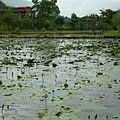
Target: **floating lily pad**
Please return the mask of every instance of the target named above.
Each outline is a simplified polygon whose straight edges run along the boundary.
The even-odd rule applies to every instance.
[[[95,110],[103,110],[108,109],[106,107],[102,106],[96,106],[92,108]]]
[[[43,113],[38,113],[38,117],[41,118],[45,116],[45,114]]]
[[[114,116],[113,115],[112,120],[119,120],[120,118],[120,116]]]
[[[34,38],[28,39],[5,38],[0,41],[0,80],[2,80],[2,84],[0,86],[0,97],[1,95],[0,103],[5,104],[5,111],[6,119],[11,119],[11,117],[15,115],[15,119],[19,118],[22,119],[48,119],[55,120],[60,119],[71,120],[69,119],[75,120],[82,119],[86,120],[88,117],[88,112],[92,119],[97,114],[99,118],[97,119],[106,119],[107,115],[109,119],[119,119],[119,117],[114,118],[113,116],[119,116],[119,111],[115,110],[119,108],[118,102],[120,97],[119,90],[120,76],[119,72],[120,68],[119,63],[120,63],[118,50],[119,40],[109,39],[72,39],[36,39]],[[10,106],[9,111],[6,107],[8,105]],[[15,65],[10,63],[18,63]],[[47,100],[47,105],[46,103],[45,99]],[[41,118],[38,118],[39,114]],[[47,106],[45,108],[45,103]],[[3,63],[6,62],[6,64]]]

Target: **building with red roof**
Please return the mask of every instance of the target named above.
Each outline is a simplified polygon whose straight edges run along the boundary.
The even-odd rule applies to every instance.
[[[31,15],[35,15],[36,10],[34,10],[29,6],[24,6],[22,7],[16,7],[14,11],[14,12],[20,16],[21,17],[22,17],[27,14]]]

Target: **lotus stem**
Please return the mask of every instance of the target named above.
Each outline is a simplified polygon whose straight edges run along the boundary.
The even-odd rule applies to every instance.
[[[44,83],[44,74],[42,72],[42,80]]]
[[[55,73],[55,85],[57,85],[57,75]]]
[[[4,111],[3,113],[4,107],[4,103],[2,106],[2,116],[3,120],[4,120]]]
[[[52,90],[52,98],[54,98],[54,92],[56,91]]]

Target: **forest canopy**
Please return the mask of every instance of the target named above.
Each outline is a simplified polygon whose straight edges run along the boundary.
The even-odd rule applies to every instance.
[[[8,6],[0,0],[0,31],[4,31],[25,30],[90,30],[94,31],[99,30],[103,31],[106,30],[119,30],[120,32],[120,10],[114,10],[108,9],[100,10],[100,15],[94,14],[87,15],[83,17],[79,17],[75,14],[77,13],[71,13],[71,17],[69,18],[70,17],[61,16],[59,7],[57,4],[57,0],[44,0],[40,1],[36,0],[32,0],[33,4],[32,9],[35,9],[35,12],[28,12],[25,14],[21,16],[20,15],[15,13],[15,8],[13,7]]]

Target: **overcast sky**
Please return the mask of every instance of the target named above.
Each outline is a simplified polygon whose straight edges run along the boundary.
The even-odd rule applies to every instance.
[[[77,16],[82,17],[86,15],[88,15],[94,13],[99,14],[99,10],[102,9],[110,9],[115,10],[120,9],[120,0],[56,0],[58,1],[57,3],[59,7],[61,13],[60,13],[61,15],[70,17],[72,13],[75,13]],[[32,0],[1,0],[4,2],[9,5],[14,6],[30,6],[32,5],[32,1],[31,3]]]

